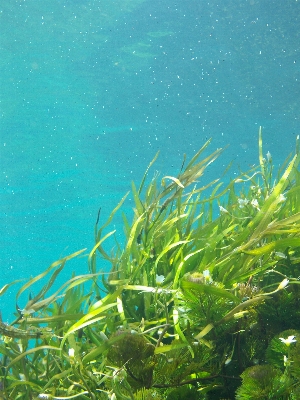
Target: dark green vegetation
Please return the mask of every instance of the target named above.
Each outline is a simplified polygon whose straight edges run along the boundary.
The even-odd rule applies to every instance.
[[[89,274],[73,277],[54,293],[49,293],[67,260],[82,254],[83,250],[57,261],[44,272],[26,283],[16,294],[17,313],[11,326],[1,323],[0,399],[8,399],[232,399],[300,399],[300,387],[299,303],[300,249],[300,183],[298,141],[295,156],[291,156],[275,177],[270,153],[263,159],[261,131],[259,137],[259,166],[239,175],[226,185],[218,180],[204,186],[200,182],[205,170],[223,151],[217,150],[209,156],[203,156],[208,143],[182,169],[177,177],[153,178],[148,185],[147,171],[139,188],[132,184],[132,194],[135,204],[133,222],[123,216],[126,240],[123,248],[117,243],[111,251],[105,249],[105,240],[115,233],[108,230],[115,213],[120,210],[125,198],[115,208],[104,225],[95,227],[95,246],[88,256]],[[46,276],[47,284],[20,309],[21,298]],[[100,270],[103,258],[112,265],[110,274],[103,274]],[[12,283],[1,288],[2,296]]]

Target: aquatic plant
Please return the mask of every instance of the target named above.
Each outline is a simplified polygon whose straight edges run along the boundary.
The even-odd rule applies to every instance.
[[[221,148],[206,156],[208,141],[188,163],[184,158],[179,175],[149,178],[149,172],[158,155],[150,163],[138,188],[133,182],[131,191],[134,201],[133,220],[123,214],[125,245],[121,245],[109,228],[116,213],[120,211],[128,194],[121,201],[102,225],[100,211],[95,226],[95,247],[87,254],[83,250],[60,259],[43,272],[23,285],[16,294],[16,315],[10,325],[0,322],[0,381],[0,398],[7,399],[180,399],[234,398],[253,399],[258,389],[267,398],[295,399],[300,392],[298,334],[300,327],[299,317],[300,235],[300,203],[299,138],[296,143],[296,151],[275,175],[270,153],[263,157],[261,129],[259,135],[259,165],[230,179],[224,176],[211,182],[200,183],[206,168],[222,154]],[[68,260],[83,255],[87,258],[88,274],[72,277],[52,294],[54,284]],[[33,298],[29,293],[44,279],[48,281]],[[102,260],[112,265],[108,274],[101,270]],[[115,245],[109,252],[106,248],[107,238],[115,239]],[[3,296],[13,282],[3,286],[0,292]],[[21,303],[27,292],[29,301],[22,307]],[[278,378],[282,385],[277,387]]]

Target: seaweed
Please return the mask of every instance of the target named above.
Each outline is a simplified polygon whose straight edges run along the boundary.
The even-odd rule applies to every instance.
[[[218,179],[201,183],[206,170],[223,153],[221,148],[207,155],[208,141],[188,163],[185,157],[178,176],[148,177],[158,153],[150,163],[139,186],[132,183],[131,191],[134,204],[132,221],[123,212],[124,245],[118,242],[114,230],[109,230],[115,214],[121,211],[128,194],[115,207],[106,221],[100,225],[100,209],[94,229],[95,244],[91,251],[82,250],[58,260],[36,277],[30,279],[16,293],[16,312],[10,324],[0,323],[0,399],[151,399],[173,399],[254,398],[259,390],[261,398],[296,399],[300,391],[300,374],[298,336],[299,326],[300,207],[299,138],[297,138],[295,155],[290,156],[275,176],[272,158],[269,153],[263,158],[262,133],[259,129],[259,165],[230,179],[230,168]],[[87,273],[79,276],[74,275],[52,293],[60,273],[69,259],[79,256],[87,259]],[[29,293],[46,278],[48,282],[32,297]],[[1,297],[16,282],[10,282],[0,289]],[[107,238],[116,240],[113,249],[106,248]],[[100,269],[109,262],[109,273]],[[26,293],[29,300],[21,307]]]

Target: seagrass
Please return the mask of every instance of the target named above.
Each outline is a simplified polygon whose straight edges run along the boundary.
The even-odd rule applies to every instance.
[[[274,165],[269,153],[264,157],[261,128],[258,143],[258,165],[231,178],[232,164],[215,179],[208,181],[205,177],[206,170],[224,152],[220,148],[207,155],[210,140],[188,161],[179,162],[177,176],[150,174],[158,153],[150,163],[139,185],[132,183],[131,192],[134,205],[131,215],[122,214],[124,235],[121,243],[117,242],[116,228],[111,229],[115,215],[122,212],[128,193],[117,204],[105,222],[99,209],[94,230],[95,244],[88,253],[85,249],[63,257],[52,264],[36,277],[31,278],[19,288],[16,294],[16,312],[9,323],[0,322],[0,399],[147,399],[151,398],[174,399],[250,398],[261,384],[258,374],[266,369],[253,368],[265,362],[266,343],[272,343],[272,349],[267,351],[268,370],[283,383],[281,389],[269,378],[265,391],[289,399],[296,399],[300,389],[297,359],[299,353],[297,333],[300,329],[298,315],[300,263],[300,203],[299,138],[296,143],[296,150],[280,168]],[[68,261],[79,256],[87,267],[87,274],[74,275],[59,285],[60,274]],[[277,346],[278,335],[288,335],[295,337],[289,347]],[[4,285],[0,291],[1,296],[20,282],[15,281]],[[107,249],[108,240],[116,244]],[[110,269],[102,270],[109,263]]]

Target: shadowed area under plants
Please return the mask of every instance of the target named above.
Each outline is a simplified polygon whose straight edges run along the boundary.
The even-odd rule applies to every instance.
[[[296,142],[296,150],[280,168],[274,168],[270,152],[263,154],[261,128],[259,134],[259,163],[249,171],[236,174],[230,179],[230,168],[210,183],[205,180],[205,169],[221,155],[222,149],[207,154],[208,141],[189,162],[184,158],[178,176],[149,177],[152,166],[158,155],[152,160],[139,186],[132,183],[131,193],[135,203],[131,222],[123,213],[124,245],[119,244],[110,228],[116,213],[121,212],[128,193],[114,209],[104,224],[99,213],[95,227],[95,245],[91,251],[81,250],[58,260],[36,277],[30,279],[16,292],[16,312],[9,323],[0,322],[0,399],[153,399],[299,399],[300,385],[299,343],[300,208],[299,138]],[[59,275],[68,260],[80,256],[87,265],[87,274],[73,276],[59,287]],[[11,281],[0,289],[1,297],[17,283]],[[107,238],[116,240],[113,249],[106,248]],[[107,274],[102,269],[108,262],[112,266]]]

